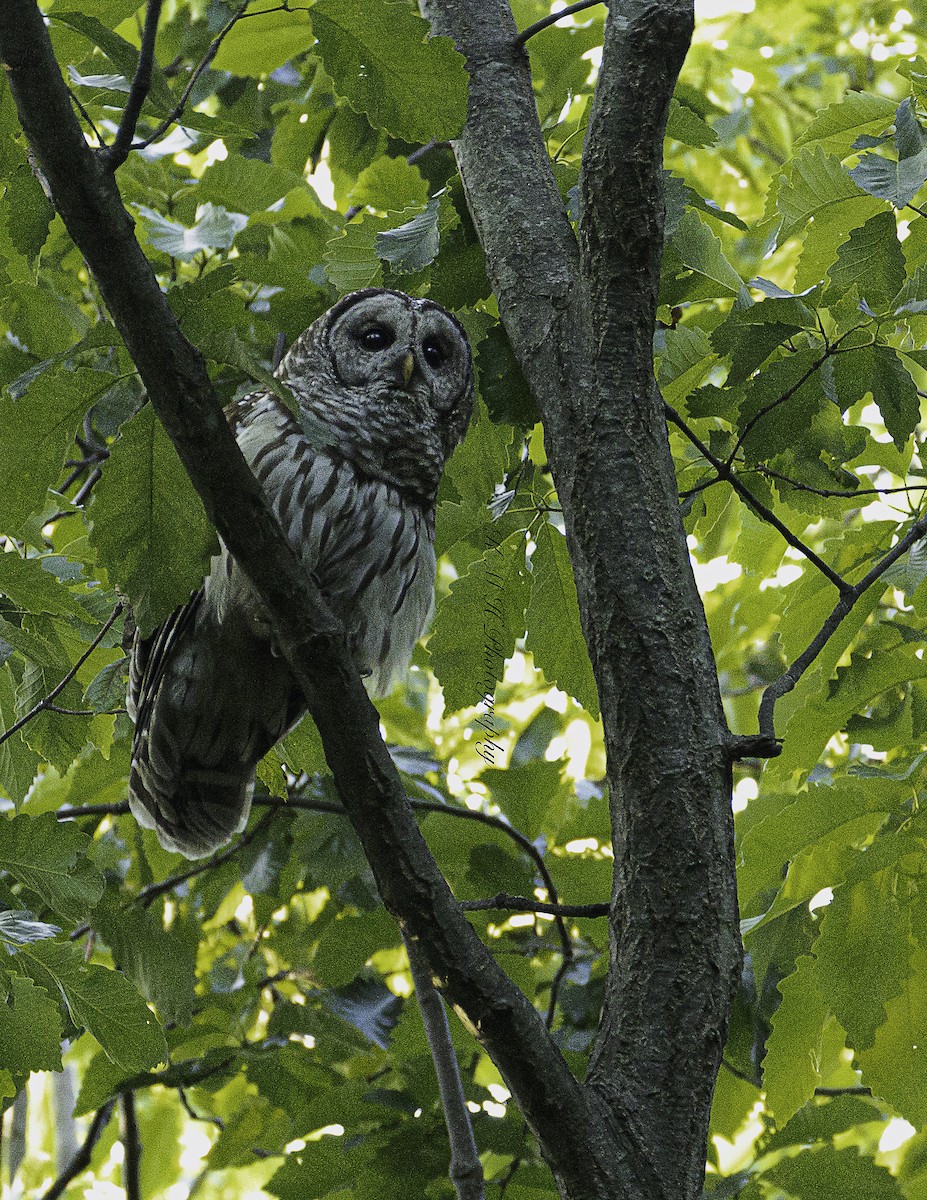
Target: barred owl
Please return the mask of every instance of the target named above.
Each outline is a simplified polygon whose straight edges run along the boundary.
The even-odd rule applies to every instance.
[[[436,303],[377,288],[350,294],[312,324],[295,342],[276,371],[299,404],[299,421],[268,391],[256,391],[230,406],[229,418],[241,450],[269,499],[284,532],[345,627],[353,656],[373,696],[386,694],[403,673],[432,612],[435,569],[433,544],[435,496],[445,462],[465,431],[472,408],[472,361],[466,336],[458,321]],[[243,828],[248,818],[257,762],[305,714],[305,701],[284,660],[275,652],[261,604],[237,564],[223,546],[199,592],[147,638],[136,637],[131,660],[128,707],[135,724],[129,794],[131,810],[143,826],[155,829],[163,846],[192,858],[206,856]]]

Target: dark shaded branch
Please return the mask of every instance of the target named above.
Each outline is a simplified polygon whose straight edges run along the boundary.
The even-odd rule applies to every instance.
[[[818,568],[838,589],[841,595],[848,594],[850,585],[780,520],[766,505],[759,501],[740,479],[729,463],[716,457],[687,424],[675,408],[668,404],[664,404],[667,419],[677,426],[715,470],[719,478],[727,481],[751,508],[766,522],[776,529],[790,545]]]
[[[122,1170],[122,1178],[127,1200],[141,1200],[140,1165],[142,1146],[136,1111],[134,1092],[126,1092],[120,1098],[120,1136],[124,1151]]]
[[[100,1138],[111,1116],[115,1101],[111,1100],[96,1111],[84,1141],[66,1169],[42,1195],[41,1200],[54,1200],[63,1195],[73,1180],[89,1167],[93,1150]]]
[[[927,535],[927,515],[917,520],[906,535],[856,584],[847,587],[824,624],[802,653],[782,675],[765,689],[759,708],[759,725],[761,738],[775,740],[774,710],[776,702],[794,688],[800,678],[815,660],[838,627],[862,595],[905,553],[918,541]]]
[[[126,160],[132,147],[132,142],[140,113],[151,86],[157,31],[163,0],[148,0],[145,23],[138,60],[125,108],[114,140],[111,145],[102,149],[100,155],[113,171]]]
[[[578,12],[604,2],[604,0],[579,0],[559,11],[537,21],[520,32],[517,38],[517,44],[523,45],[536,34],[553,25],[562,18],[572,15]]]
[[[443,1000],[433,984],[429,968],[413,938],[403,935],[421,1017],[434,1064],[451,1152],[449,1174],[459,1200],[483,1200],[485,1194],[483,1173]]]
[[[21,729],[41,712],[47,709],[68,713],[67,709],[56,709],[53,702],[77,673],[93,652],[100,644],[125,607],[119,603],[86,650],[58,684],[31,710],[0,735],[0,745]],[[71,710],[69,715],[89,715],[82,710]]]
[[[479,900],[461,901],[461,907],[466,911],[482,911],[509,910],[517,912],[532,912],[567,917],[600,917],[608,915],[610,908],[608,903],[577,905],[554,903],[506,893],[499,893],[493,897]]]

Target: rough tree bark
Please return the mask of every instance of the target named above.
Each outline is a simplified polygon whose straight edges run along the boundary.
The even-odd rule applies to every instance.
[[[614,2],[584,158],[583,216],[577,241],[554,185],[536,116],[527,61],[505,0],[428,0],[423,5],[437,32],[450,34],[467,56],[472,84],[470,118],[455,150],[506,326],[545,417],[547,445],[564,512],[584,626],[597,679],[606,734],[616,859],[611,916],[611,967],[603,1016],[588,1080],[575,1080],[535,1009],[495,963],[454,900],[421,837],[336,622],[286,546],[222,418],[202,358],[179,330],[137,242],[107,159],[88,147],[74,117],[36,0],[6,0],[0,8],[0,53],[25,131],[62,218],[88,263],[161,418],[215,525],[266,603],[278,643],[307,694],[327,697],[312,709],[341,798],[368,853],[384,902],[425,957],[437,985],[490,1052],[538,1139],[564,1200],[672,1200],[700,1195],[708,1112],[739,961],[729,807],[729,747],[702,609],[692,581],[651,355],[662,234],[661,147],[668,101],[691,34],[691,2]]]
[[[613,0],[583,155],[579,240],[574,237],[553,179],[536,113],[526,55],[516,46],[514,26],[506,0],[423,0],[436,32],[450,34],[467,56],[471,79],[470,119],[455,150],[503,320],[544,419],[545,443],[563,509],[585,633],[598,686],[607,747],[615,859],[611,920],[611,965],[602,1020],[586,1083],[629,1133],[654,1172],[654,1186],[631,1195],[700,1195],[709,1107],[740,963],[730,804],[730,746],[707,629],[689,564],[660,394],[654,380],[652,349],[663,239],[662,145],[669,100],[692,33],[692,0]]]

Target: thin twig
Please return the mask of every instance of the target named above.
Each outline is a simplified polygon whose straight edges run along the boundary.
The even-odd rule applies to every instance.
[[[122,1180],[127,1200],[141,1200],[140,1164],[142,1147],[136,1112],[134,1091],[127,1091],[120,1098],[120,1135],[124,1152],[122,1170]]]
[[[139,56],[126,105],[113,143],[99,152],[113,171],[126,161],[132,147],[132,142],[140,113],[151,86],[157,29],[163,0],[148,0],[145,25],[142,37]]]
[[[276,809],[272,809],[263,816],[254,827],[221,853],[210,858],[201,860],[186,870],[142,889],[131,898],[133,902],[139,902],[147,908],[156,898],[191,878],[208,870],[213,870],[233,858],[267,828],[277,815]]]
[[[461,901],[461,907],[467,911],[508,910],[519,912],[532,912],[564,917],[600,917],[609,915],[610,906],[606,903],[579,905],[552,903],[506,893],[500,893],[488,899]]]
[[[603,2],[603,0],[580,0],[559,11],[539,20],[522,31],[516,39],[516,44],[522,46],[532,37],[536,34],[553,25],[561,19]]]
[[[72,89],[68,88],[68,92],[74,105],[89,126],[101,147],[105,144],[101,135],[84,105]]]
[[[84,1141],[66,1168],[43,1194],[40,1200],[56,1200],[64,1193],[75,1178],[89,1167],[93,1150],[109,1121],[115,1102],[111,1100],[96,1111]]]
[[[837,588],[842,596],[851,590],[850,585],[808,546],[791,531],[769,508],[756,498],[737,476],[730,462],[725,462],[713,454],[671,405],[664,403],[664,410],[668,419],[676,425],[714,468],[719,477],[729,482],[745,501],[761,518],[780,532],[786,541],[818,568]]]
[[[192,91],[201,74],[213,61],[225,38],[238,21],[248,15],[246,11],[250,0],[244,0],[243,4],[222,28],[193,72],[177,104],[168,116],[158,125],[153,133],[143,140],[132,144],[131,149],[137,150],[145,148],[160,138],[178,119],[182,114]],[[250,15],[262,15],[262,12]]]
[[[923,516],[914,523],[908,533],[856,584],[846,588],[826,621],[802,653],[783,674],[765,689],[759,708],[760,738],[775,742],[774,710],[777,700],[792,690],[852,608],[869,587],[879,578],[912,546],[927,534],[927,516]]]
[[[0,746],[41,712],[51,707],[54,700],[74,677],[100,643],[123,611],[124,605],[119,602],[90,645],[60,682],[28,713],[8,729],[0,735]]]
[[[191,1105],[183,1087],[178,1087],[177,1092],[182,1105],[187,1113],[194,1120],[214,1124],[220,1131],[225,1129],[225,1122],[220,1118],[209,1115],[203,1115],[196,1112]]]
[[[287,3],[250,13],[246,12],[251,0],[245,1],[220,31],[194,70],[177,104],[167,118],[163,120],[153,133],[143,140],[132,145],[131,149],[143,149],[157,140],[181,117],[194,87],[200,76],[208,67],[214,59],[227,35],[239,20],[266,15],[282,11],[290,13],[310,10],[303,6],[293,6]]]
[[[848,330],[832,344],[826,341],[824,352],[802,375],[795,383],[784,392],[759,410],[747,423],[738,438],[727,460],[727,465],[730,467],[746,439],[758,422],[775,409],[792,398],[803,385],[823,364],[830,357],[837,352],[840,344],[853,330]]]

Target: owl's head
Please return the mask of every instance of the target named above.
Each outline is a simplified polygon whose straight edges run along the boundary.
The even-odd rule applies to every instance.
[[[368,289],[347,295],[303,333],[282,362],[279,373],[314,420],[323,420],[335,436],[330,443],[363,470],[430,497],[435,493],[445,461],[462,438],[471,415],[473,403],[473,362],[466,334],[455,317],[433,301],[383,289]]]

